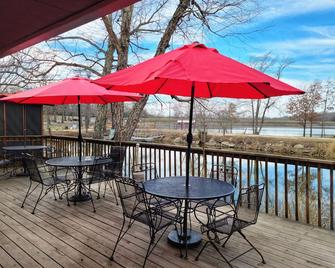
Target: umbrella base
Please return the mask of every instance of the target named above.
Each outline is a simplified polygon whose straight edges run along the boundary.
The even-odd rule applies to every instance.
[[[91,196],[89,193],[85,193],[83,194],[78,195],[74,195],[70,197],[69,196],[69,201],[74,202],[84,202],[90,200],[91,200],[92,197]]]
[[[188,248],[196,247],[201,243],[202,237],[201,233],[198,232],[191,229],[187,229],[187,241],[186,243]],[[176,230],[174,230],[170,232],[168,236],[168,242],[172,245],[178,247],[184,247],[184,241],[182,236],[178,234]]]

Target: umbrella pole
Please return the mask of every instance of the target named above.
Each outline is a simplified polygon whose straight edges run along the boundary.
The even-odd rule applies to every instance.
[[[192,82],[191,97],[190,109],[189,120],[189,131],[187,135],[187,141],[188,145],[186,155],[186,182],[185,180],[186,193],[188,193],[189,189],[189,172],[191,151],[191,147],[193,139],[192,130],[193,115],[194,97],[194,93],[195,89],[194,82]],[[189,235],[188,237],[187,229],[188,221],[187,223],[188,215],[189,200],[185,200],[185,205],[183,219],[183,230],[182,235],[183,239],[184,247],[186,250],[185,254],[185,258],[187,258],[187,242]]]
[[[80,96],[78,96],[78,120],[79,124],[78,122],[79,128],[78,134],[79,150],[79,161],[81,161],[82,155],[82,142],[81,125],[81,117]]]
[[[194,82],[192,82],[191,97],[190,109],[189,120],[189,130],[187,136],[187,141],[188,147],[187,145],[186,160],[186,188],[188,191],[189,183],[189,169],[190,165],[191,147],[193,139],[192,131],[193,115],[194,97],[194,90],[195,92]]]

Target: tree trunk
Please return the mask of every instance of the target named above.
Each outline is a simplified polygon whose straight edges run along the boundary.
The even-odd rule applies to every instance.
[[[115,134],[115,140],[120,141],[125,141],[130,140],[137,126],[142,112],[146,104],[149,97],[147,94],[146,96],[141,99],[134,107],[129,114],[125,127]]]
[[[91,105],[89,104],[87,104],[85,111],[85,132],[87,135],[88,131],[90,122],[91,114]]]
[[[103,138],[105,126],[106,126],[107,118],[107,105],[98,105],[97,108],[97,115],[95,123],[93,138],[99,139]]]
[[[161,39],[155,53],[156,56],[165,53],[166,49],[169,47],[169,43],[173,34],[176,30],[178,25],[185,14],[190,4],[190,0],[180,0],[180,1],[170,21],[169,22]],[[118,141],[123,141],[130,140],[137,126],[142,112],[146,104],[149,97],[145,95],[139,102],[135,104],[128,117],[128,119],[124,127],[120,126],[117,127],[119,131],[116,131],[114,139]],[[119,55],[118,58],[121,62],[118,62],[118,70],[127,67],[128,55],[128,46],[127,48],[127,54]],[[123,39],[121,33],[120,43],[123,43],[129,45],[129,35],[123,37],[127,37],[128,39]],[[128,17],[129,20],[129,14],[125,13],[125,22]],[[116,126],[121,120],[117,119],[119,120],[115,120]],[[125,23],[125,31],[127,28],[128,23]]]
[[[54,117],[53,120],[56,124],[57,121],[57,109],[58,108],[54,107],[53,112]]]
[[[63,124],[65,120],[65,106],[63,106],[62,109],[61,119],[61,123]]]
[[[313,127],[313,122],[311,119],[310,124],[310,137],[312,137]]]
[[[303,125],[303,137],[307,136],[306,135],[306,122],[304,122]]]
[[[325,137],[325,117],[327,110],[327,96],[326,99],[324,101],[324,107],[321,120],[321,137]]]
[[[104,130],[106,129],[107,115],[107,106],[105,105],[97,105],[97,112],[96,119],[94,127],[94,132],[93,137],[99,139],[103,138]],[[108,40],[108,47],[106,55],[105,63],[104,64],[103,75],[107,75],[107,74],[111,73],[113,67],[114,57],[115,47],[111,41],[110,37]],[[104,16],[104,19],[108,20],[108,18]]]

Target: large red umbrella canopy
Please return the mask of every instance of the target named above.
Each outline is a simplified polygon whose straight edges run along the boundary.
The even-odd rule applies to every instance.
[[[123,92],[111,90],[111,91],[93,83],[89,79],[78,77],[74,77],[41,87],[20,92],[1,99],[3,101],[9,101],[22,104],[49,104],[53,105],[72,104],[88,104],[92,103],[99,104],[105,104],[115,102],[137,101],[142,97],[136,93]]]
[[[52,104],[50,105],[74,104],[78,104],[79,130],[78,136],[79,146],[79,158],[81,161],[82,151],[81,119],[80,104],[87,104],[91,103],[100,104],[105,104],[115,102],[137,101],[142,97],[136,93],[123,92],[111,90],[106,90],[105,88],[93,83],[89,79],[77,77],[67,79],[48,85],[39,88],[23,91],[1,99],[3,101],[8,101],[23,104]]]
[[[207,48],[204,44],[193,43],[164,54],[160,55],[141,63],[123,70],[107,75],[94,81],[96,83],[110,89],[134,92],[148,94],[163,94],[183,96],[190,96],[192,85],[194,86],[194,96],[202,98],[221,97],[251,99],[258,99],[276,96],[304,93],[302,91],[261,72],[223,55],[213,48]]]

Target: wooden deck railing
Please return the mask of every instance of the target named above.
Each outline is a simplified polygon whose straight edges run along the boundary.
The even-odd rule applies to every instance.
[[[315,159],[247,152],[205,148],[192,148],[190,171],[193,176],[208,176],[212,165],[217,164],[226,164],[238,169],[238,187],[241,188],[256,183],[265,183],[265,189],[262,210],[266,213],[334,230],[334,173],[335,161],[330,161]],[[186,153],[186,146],[181,146],[145,143],[125,142],[121,143],[126,147],[126,157],[124,165],[125,176],[130,174],[131,166],[135,163],[154,162],[157,167],[160,176],[168,176],[185,175],[186,171],[185,157]],[[59,136],[30,136],[26,140],[34,144],[42,141],[46,145],[55,147],[54,156],[76,155],[78,151],[76,138]],[[100,140],[85,139],[83,145],[83,151],[87,155],[92,155],[106,154],[116,142]],[[8,142],[20,138],[2,137],[3,142]]]

